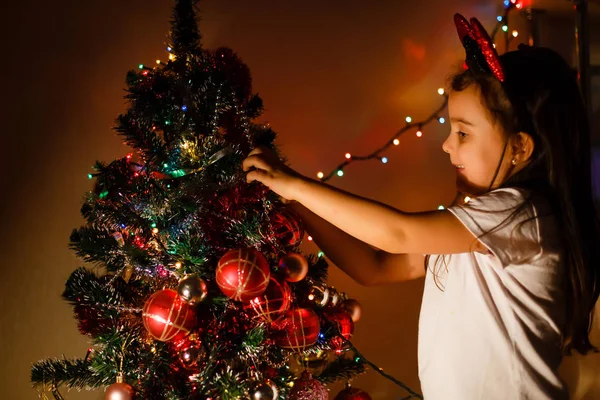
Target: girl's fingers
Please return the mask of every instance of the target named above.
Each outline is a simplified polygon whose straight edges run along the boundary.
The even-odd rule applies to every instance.
[[[260,169],[266,171],[271,171],[272,167],[261,155],[253,155],[248,157],[243,161],[242,165],[243,171],[248,171],[252,167]]]
[[[267,172],[260,170],[253,170],[246,174],[246,179],[247,183],[250,183],[255,180],[261,182],[266,185],[266,179],[268,176]]]

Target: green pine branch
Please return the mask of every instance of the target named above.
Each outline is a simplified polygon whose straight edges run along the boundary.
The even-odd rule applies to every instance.
[[[343,357],[340,357],[328,364],[326,368],[317,376],[315,378],[324,383],[332,383],[338,380],[348,380],[366,372],[366,367],[360,358],[351,359]]]
[[[56,358],[43,360],[36,363],[32,366],[30,380],[37,387],[44,385],[60,386],[65,385],[71,388],[84,388],[91,389],[100,387],[106,384],[105,379],[91,368],[91,361],[82,359],[58,359]]]

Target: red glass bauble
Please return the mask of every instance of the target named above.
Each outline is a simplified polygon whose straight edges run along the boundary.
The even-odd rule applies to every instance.
[[[176,291],[171,289],[164,289],[155,293],[145,302],[142,315],[144,326],[155,339],[162,341],[168,341],[181,339],[188,335],[195,325],[196,319],[194,311],[190,305],[183,301]]]
[[[301,377],[296,380],[293,387],[290,391],[289,398],[291,400],[328,400],[328,391],[326,386],[318,380],[313,378],[311,374],[304,370]]]
[[[344,310],[340,307],[333,308],[327,309],[323,312],[324,317],[329,321],[337,325],[339,332],[344,339],[349,340],[351,337],[354,330],[354,324],[352,320],[350,315]],[[335,349],[342,349],[344,341],[341,337],[337,336],[331,339],[331,343]]]
[[[278,267],[279,267],[279,273],[283,276],[286,281],[291,282],[298,282],[304,279],[307,274],[309,269],[308,262],[304,256],[298,253],[292,253],[287,254],[280,259]]]
[[[219,287],[224,294],[233,300],[246,302],[254,298],[263,294],[269,283],[270,279],[270,269],[267,261],[261,253],[253,249],[238,249],[229,251],[219,260],[216,271],[216,281]]]
[[[178,352],[178,357],[181,363],[184,368],[190,370],[194,370],[198,369],[199,365],[203,363],[207,355],[201,341],[199,339],[194,341],[186,341],[179,346],[177,350]]]
[[[272,324],[273,336],[275,343],[280,347],[290,349],[300,350],[313,345],[318,339],[320,331],[320,325],[319,318],[315,312],[310,309],[300,308],[295,308],[285,312],[283,316]]]
[[[263,321],[270,323],[278,319],[283,313],[289,309],[291,302],[291,291],[288,284],[284,281],[271,277],[269,285],[262,295],[250,300],[244,307],[250,315]]]
[[[357,388],[352,387],[348,387],[337,394],[334,400],[372,400],[371,396],[367,393]]]
[[[288,209],[276,212],[271,218],[271,223],[275,234],[280,243],[285,246],[290,248],[298,246],[301,242],[304,236],[304,229],[299,216],[295,213]]]

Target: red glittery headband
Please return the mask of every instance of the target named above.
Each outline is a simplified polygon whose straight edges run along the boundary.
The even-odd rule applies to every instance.
[[[458,34],[466,51],[466,59],[465,61],[467,68],[473,71],[487,72],[491,72],[500,82],[504,82],[505,76],[499,60],[499,57],[488,34],[479,21],[475,18],[471,18],[470,23],[462,15],[458,13],[454,15],[454,19]]]

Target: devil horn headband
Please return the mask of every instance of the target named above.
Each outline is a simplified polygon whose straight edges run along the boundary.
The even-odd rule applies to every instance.
[[[499,57],[488,34],[479,21],[475,18],[471,18],[470,23],[462,15],[457,13],[454,17],[454,21],[456,26],[458,35],[466,51],[466,58],[465,62],[468,69],[480,72],[491,72],[500,82],[504,82],[505,78],[503,70],[500,63]]]

